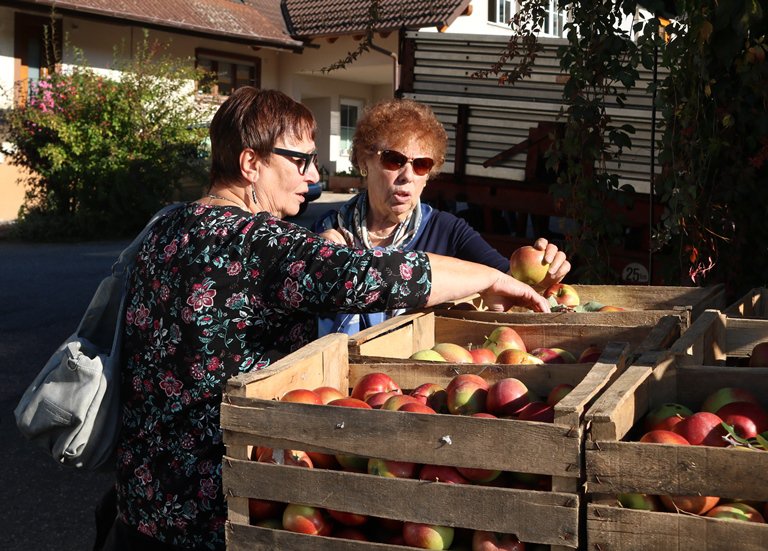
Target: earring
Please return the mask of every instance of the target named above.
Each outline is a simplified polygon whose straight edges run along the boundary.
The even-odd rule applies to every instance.
[[[255,183],[253,182],[251,182],[251,196],[253,201],[255,205],[258,205],[258,201],[255,192]]]
[[[360,174],[363,178],[367,177],[368,173],[367,169],[363,167],[363,168],[360,169]]]

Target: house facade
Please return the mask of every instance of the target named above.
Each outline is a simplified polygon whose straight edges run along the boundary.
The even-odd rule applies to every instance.
[[[329,175],[350,169],[349,146],[355,124],[365,105],[394,95],[398,88],[402,38],[406,30],[493,35],[509,34],[508,18],[515,12],[516,0],[469,1],[465,0],[201,0],[193,3],[183,0],[156,2],[149,0],[0,0],[0,113],[22,99],[26,83],[75,62],[73,48],[81,51],[86,62],[96,70],[111,72],[117,55],[129,55],[147,31],[150,39],[167,44],[169,53],[216,72],[215,82],[198,87],[199,98],[215,103],[224,99],[232,89],[246,84],[277,89],[306,104],[315,113],[318,123],[317,143],[319,164]],[[0,221],[15,219],[25,191],[17,183],[19,172],[0,156]],[[566,16],[553,0],[544,35],[560,36]],[[341,69],[325,70],[354,51],[367,36],[370,40],[367,50]]]
[[[169,53],[216,72],[216,81],[197,88],[200,100],[222,102],[233,88],[247,84],[281,90],[311,108],[318,120],[317,142],[319,163],[329,174],[350,168],[347,145],[358,116],[366,104],[394,95],[397,81],[399,34],[404,28],[447,27],[467,9],[470,0],[439,0],[435,2],[320,0],[203,0],[193,3],[183,1],[117,0],[107,3],[100,0],[60,0],[0,1],[0,112],[23,100],[25,85],[53,70],[63,70],[75,62],[73,49],[79,50],[89,66],[99,71],[112,72],[116,56],[129,55],[147,31],[151,40],[167,44]],[[20,172],[0,157],[0,222],[15,219],[25,191],[17,182]],[[322,70],[355,50],[366,35],[372,36],[370,49],[345,68],[329,72]],[[369,7],[380,4],[380,9],[372,20]]]

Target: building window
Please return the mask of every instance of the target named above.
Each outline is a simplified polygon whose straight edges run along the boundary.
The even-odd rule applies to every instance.
[[[514,0],[489,0],[488,11],[488,18],[490,22],[492,22],[507,25],[513,14],[513,6]]]
[[[348,158],[351,154],[352,146],[352,140],[357,122],[362,110],[363,105],[361,101],[345,99],[340,99],[340,145],[339,152],[340,156]]]
[[[56,70],[57,65],[61,62],[62,40],[61,20],[55,20],[52,25],[51,18],[35,16],[16,12],[14,23],[14,57],[16,61],[14,74],[15,88],[14,100],[17,104],[25,102],[30,84],[48,76]]]
[[[228,96],[236,89],[243,86],[251,86],[260,87],[261,77],[261,59],[256,57],[225,53],[202,49],[196,49],[196,66],[208,73],[198,84],[198,91],[203,94]]]
[[[565,10],[558,9],[558,0],[549,0],[548,4],[545,4],[546,13],[545,20],[541,22],[540,36],[562,37],[564,33],[564,28],[567,18]],[[516,12],[519,3],[514,0],[489,0],[488,11],[488,18],[489,22],[508,25],[510,19]]]

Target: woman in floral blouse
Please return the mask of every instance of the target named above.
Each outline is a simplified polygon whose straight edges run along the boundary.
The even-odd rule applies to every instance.
[[[547,312],[548,304],[533,289],[492,268],[426,253],[348,249],[281,219],[298,213],[309,183],[319,178],[315,164],[314,118],[306,108],[278,91],[239,88],[221,105],[210,126],[212,157],[210,194],[173,211],[156,223],[141,247],[128,293],[122,390],[123,427],[117,452],[118,517],[104,549],[225,549],[226,504],[222,494],[221,463],[224,449],[219,421],[219,406],[225,381],[236,374],[269,366],[270,360],[300,348],[315,336],[315,314],[332,309],[351,313],[430,305],[482,291],[487,302],[505,308],[516,304]]]

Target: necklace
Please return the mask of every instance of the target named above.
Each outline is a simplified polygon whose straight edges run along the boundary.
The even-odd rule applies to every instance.
[[[243,206],[240,202],[214,194],[211,193],[206,196],[211,199],[215,199],[225,201],[227,201],[238,206],[242,208]]]
[[[394,230],[393,230],[389,233],[385,235],[380,235],[379,233],[369,230],[368,229],[368,234],[373,237],[379,240],[384,240],[389,238],[393,236],[396,232],[398,228],[398,226],[396,226]]]

